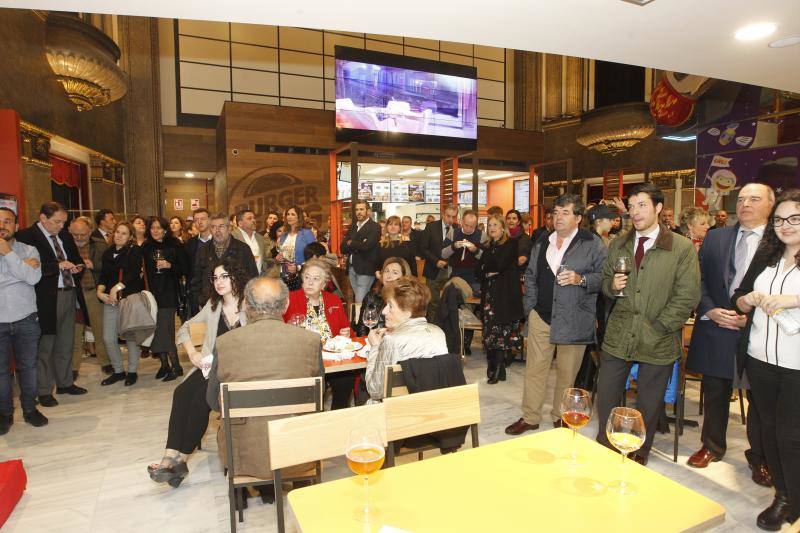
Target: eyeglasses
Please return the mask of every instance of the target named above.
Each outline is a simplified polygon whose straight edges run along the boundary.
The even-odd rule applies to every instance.
[[[227,273],[223,273],[218,276],[214,275],[212,278],[213,281],[227,281],[231,279],[231,276]]]
[[[304,281],[306,281],[312,283],[317,283],[321,282],[325,279],[319,276],[314,276],[306,275],[302,277]]]
[[[800,225],[800,214],[795,214],[788,217],[783,217],[775,216],[771,219],[774,227],[780,227],[783,225],[784,221],[791,225],[795,226]]]

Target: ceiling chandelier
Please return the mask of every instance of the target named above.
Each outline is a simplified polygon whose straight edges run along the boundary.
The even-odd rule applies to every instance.
[[[117,64],[120,56],[119,48],[108,36],[98,29],[74,16],[51,12],[47,17],[46,56],[49,64],[56,76],[56,80],[61,84],[78,111],[87,111],[100,106],[106,105],[121,98],[128,90],[125,75]]]
[[[595,150],[603,154],[614,156],[632,147],[653,133],[655,129],[654,122],[649,110],[648,104],[643,102],[635,102],[604,107],[593,110],[583,115],[581,121],[581,125],[576,137],[578,143],[590,149]]]

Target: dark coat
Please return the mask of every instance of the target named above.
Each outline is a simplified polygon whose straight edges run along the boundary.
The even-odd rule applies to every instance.
[[[241,265],[247,276],[247,281],[258,276],[258,272],[251,248],[246,244],[230,236],[228,245],[222,258],[217,259],[213,239],[199,245],[192,270],[192,277],[189,287],[189,293],[197,305],[202,306],[209,299],[211,287],[208,281],[214,267],[226,258],[229,258]]]
[[[114,254],[116,250],[115,246],[110,247],[103,253],[101,274],[98,284],[104,286],[107,295],[111,288],[121,281],[125,287],[120,294],[121,298],[141,291],[145,288],[141,272],[143,262],[141,248],[131,243],[122,248],[115,259]]]
[[[39,253],[42,275],[40,281],[35,285],[36,300],[40,327],[42,335],[54,335],[56,331],[56,304],[59,280],[61,272],[58,266],[58,260],[48,240],[37,224],[16,232],[15,239],[36,248]],[[65,228],[57,235],[63,244],[62,248],[67,260],[77,265],[83,265],[82,258],[70,233]],[[73,275],[75,287],[80,289],[80,281],[83,271]],[[78,290],[78,299],[82,302],[82,291]]]
[[[378,261],[376,267],[376,271],[381,269],[384,262],[391,257],[398,257],[403,259],[408,262],[412,277],[417,277],[416,250],[414,244],[410,241],[403,241],[390,247],[384,247],[379,245]]]
[[[481,308],[484,308],[487,297],[493,302],[493,310],[492,324],[509,324],[523,318],[522,293],[520,278],[520,273],[517,261],[518,256],[516,242],[512,238],[501,244],[491,243],[481,256],[478,266],[478,278],[482,283],[481,291],[482,297]],[[490,278],[486,275],[494,272],[498,273]]]
[[[182,244],[176,238],[166,237],[163,242],[154,241],[149,239],[142,244],[141,249],[145,265],[145,271],[149,284],[149,289],[155,298],[159,308],[178,308],[178,295],[181,276],[185,275],[188,270],[188,257]],[[156,249],[162,249],[165,260],[171,264],[171,268],[158,271],[152,255]]]
[[[367,309],[372,307],[378,310],[378,324],[372,329],[385,327],[385,318],[382,313],[385,303],[381,295],[381,291],[383,287],[381,281],[376,279],[368,293],[364,297],[360,310],[358,319],[355,326],[356,335],[362,337],[368,335],[370,330],[364,323],[364,315]]]
[[[448,350],[452,353],[460,353],[461,337],[459,325],[459,308],[464,305],[464,296],[455,284],[449,284],[444,290],[435,317],[435,324],[441,328],[445,334]]]
[[[731,284],[736,274],[734,264],[735,245],[739,228],[739,224],[707,234],[699,252],[701,279],[701,297],[696,314],[698,318],[695,322],[686,364],[687,369],[717,378],[733,379],[736,365],[736,354],[741,332],[723,328],[711,320],[700,320],[700,318],[713,308],[733,309],[730,299]]]
[[[377,269],[379,258],[380,225],[369,218],[359,230],[355,221],[350,225],[340,247],[341,253],[348,256],[346,268],[349,273],[351,264],[356,274],[374,276]]]
[[[441,269],[435,264],[442,259],[442,250],[444,246],[443,225],[441,220],[437,220],[427,225],[423,232],[422,237],[419,243],[419,254],[425,261],[423,273],[426,279],[436,279]]]

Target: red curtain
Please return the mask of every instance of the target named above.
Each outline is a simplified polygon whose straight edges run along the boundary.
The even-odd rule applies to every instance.
[[[69,187],[79,187],[81,180],[81,164],[77,162],[50,155],[50,161],[52,165],[51,170],[51,178],[55,183]]]

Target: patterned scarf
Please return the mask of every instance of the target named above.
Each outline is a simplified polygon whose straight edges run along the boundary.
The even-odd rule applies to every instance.
[[[305,324],[305,329],[316,332],[322,337],[323,344],[328,341],[333,335],[327,322],[324,311],[324,303],[321,295],[320,300],[319,313],[315,310],[309,299],[307,299],[307,308]]]
[[[226,241],[222,244],[218,244],[215,240],[213,241],[214,249],[216,255],[218,259],[221,259],[225,253],[230,242],[231,237],[229,236]]]

